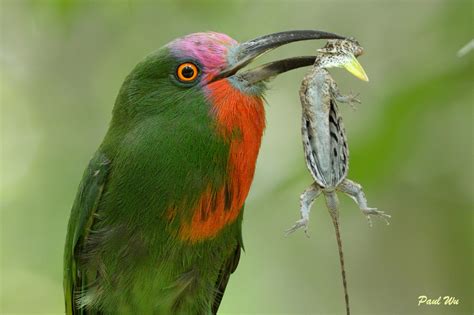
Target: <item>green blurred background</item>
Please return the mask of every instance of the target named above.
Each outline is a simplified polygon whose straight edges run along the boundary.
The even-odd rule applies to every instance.
[[[341,70],[332,71],[342,91],[357,90],[363,103],[354,111],[342,105],[351,152],[350,178],[363,184],[370,204],[393,214],[392,224],[388,226],[377,219],[372,229],[351,199],[341,196],[341,223],[353,314],[473,314],[473,114],[474,52],[459,59],[455,53],[473,37],[473,1],[234,1],[105,2],[71,1],[1,1],[1,10],[1,298],[0,313],[62,313],[62,252],[69,212],[83,169],[105,134],[116,94],[125,76],[142,57],[174,38],[193,32],[211,30],[226,33],[240,41],[273,32],[294,29],[320,29],[357,37],[367,51],[360,59],[370,78],[369,84],[357,80]],[[301,231],[286,238],[282,234],[299,216],[298,196],[312,181],[306,169],[300,139],[299,84],[306,70],[302,69],[275,78],[267,95],[267,127],[258,162],[255,178],[247,204],[243,227],[246,250],[230,283],[221,308],[221,314],[340,314],[345,311],[334,230],[321,197],[313,208],[309,240]],[[325,42],[294,43],[262,57],[256,64],[290,56],[311,54]],[[431,297],[450,295],[461,300],[458,306],[416,306],[419,295]]]

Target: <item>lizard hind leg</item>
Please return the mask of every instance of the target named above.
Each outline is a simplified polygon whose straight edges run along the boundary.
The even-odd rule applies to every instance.
[[[344,193],[353,199],[358,205],[361,211],[366,215],[369,225],[372,226],[372,224],[370,216],[373,215],[381,217],[388,225],[389,223],[388,219],[392,216],[386,214],[382,211],[380,211],[376,208],[372,208],[368,207],[366,198],[361,185],[355,182],[348,179],[344,179],[344,181],[336,188],[340,191]]]
[[[308,230],[309,216],[312,204],[313,204],[315,199],[319,196],[321,192],[321,188],[316,184],[318,183],[313,183],[307,188],[305,190],[300,196],[300,211],[301,219],[297,221],[293,226],[286,231],[285,235],[287,236],[292,233],[301,228],[304,228],[305,233],[308,237]]]

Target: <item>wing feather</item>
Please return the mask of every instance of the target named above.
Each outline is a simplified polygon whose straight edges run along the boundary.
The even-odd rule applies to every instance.
[[[76,295],[86,284],[77,265],[77,258],[75,254],[78,248],[82,245],[84,240],[87,236],[93,223],[99,202],[103,192],[110,166],[110,161],[102,152],[97,152],[91,160],[83,175],[71,212],[69,222],[64,254],[64,277],[63,281],[65,298],[66,314],[80,314],[86,312],[83,310],[78,311]]]
[[[221,269],[215,286],[216,292],[214,300],[212,306],[212,314],[216,315],[222,299],[227,285],[231,274],[235,271],[238,265],[240,259],[241,251],[241,246],[242,245],[238,244],[231,256],[226,260]]]

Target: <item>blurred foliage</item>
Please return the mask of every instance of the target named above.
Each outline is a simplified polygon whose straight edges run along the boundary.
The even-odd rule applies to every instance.
[[[353,202],[341,196],[341,222],[353,314],[473,314],[473,308],[473,95],[474,52],[462,58],[456,58],[456,51],[472,38],[473,1],[197,1],[138,2],[134,1],[25,1],[1,0],[0,5],[1,40],[0,53],[1,77],[1,294],[0,313],[62,313],[62,253],[68,215],[83,169],[105,133],[115,96],[124,77],[144,55],[176,37],[198,31],[215,30],[242,40],[277,31],[292,29],[321,29],[356,37],[367,51],[360,59],[371,80],[367,85],[340,71],[333,71],[341,89],[360,92],[363,103],[356,112],[342,108],[351,151],[351,168],[349,177],[363,184],[370,204],[391,213],[394,219],[389,227],[378,221],[371,230]],[[344,305],[334,233],[323,202],[319,200],[313,208],[309,240],[301,232],[284,239],[282,232],[298,218],[298,196],[311,181],[305,167],[300,140],[300,106],[297,92],[305,70],[297,70],[275,79],[267,96],[267,127],[250,196],[247,203],[244,225],[245,254],[231,280],[221,308],[222,314],[327,314],[342,313]],[[310,54],[323,43],[305,42],[278,49],[261,58],[256,64],[284,57]],[[449,295],[460,299],[459,306],[417,307],[418,295],[433,297]]]

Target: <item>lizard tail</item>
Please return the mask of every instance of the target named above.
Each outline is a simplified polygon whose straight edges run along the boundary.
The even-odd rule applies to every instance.
[[[338,220],[333,218],[334,219],[332,219],[336,234],[336,237],[338,245],[339,257],[340,262],[342,279],[343,283],[345,297],[346,311],[346,315],[350,315],[349,299],[347,285],[345,268],[344,263],[344,258],[343,254],[341,237],[340,233],[339,224]]]
[[[338,246],[340,265],[344,291],[345,299],[346,311],[346,315],[350,315],[349,297],[348,292],[345,269],[343,251],[342,242],[340,233],[339,222],[339,212],[338,208],[339,204],[337,196],[335,192],[331,192],[329,193],[325,193],[327,206],[332,219],[336,235],[336,238]]]

